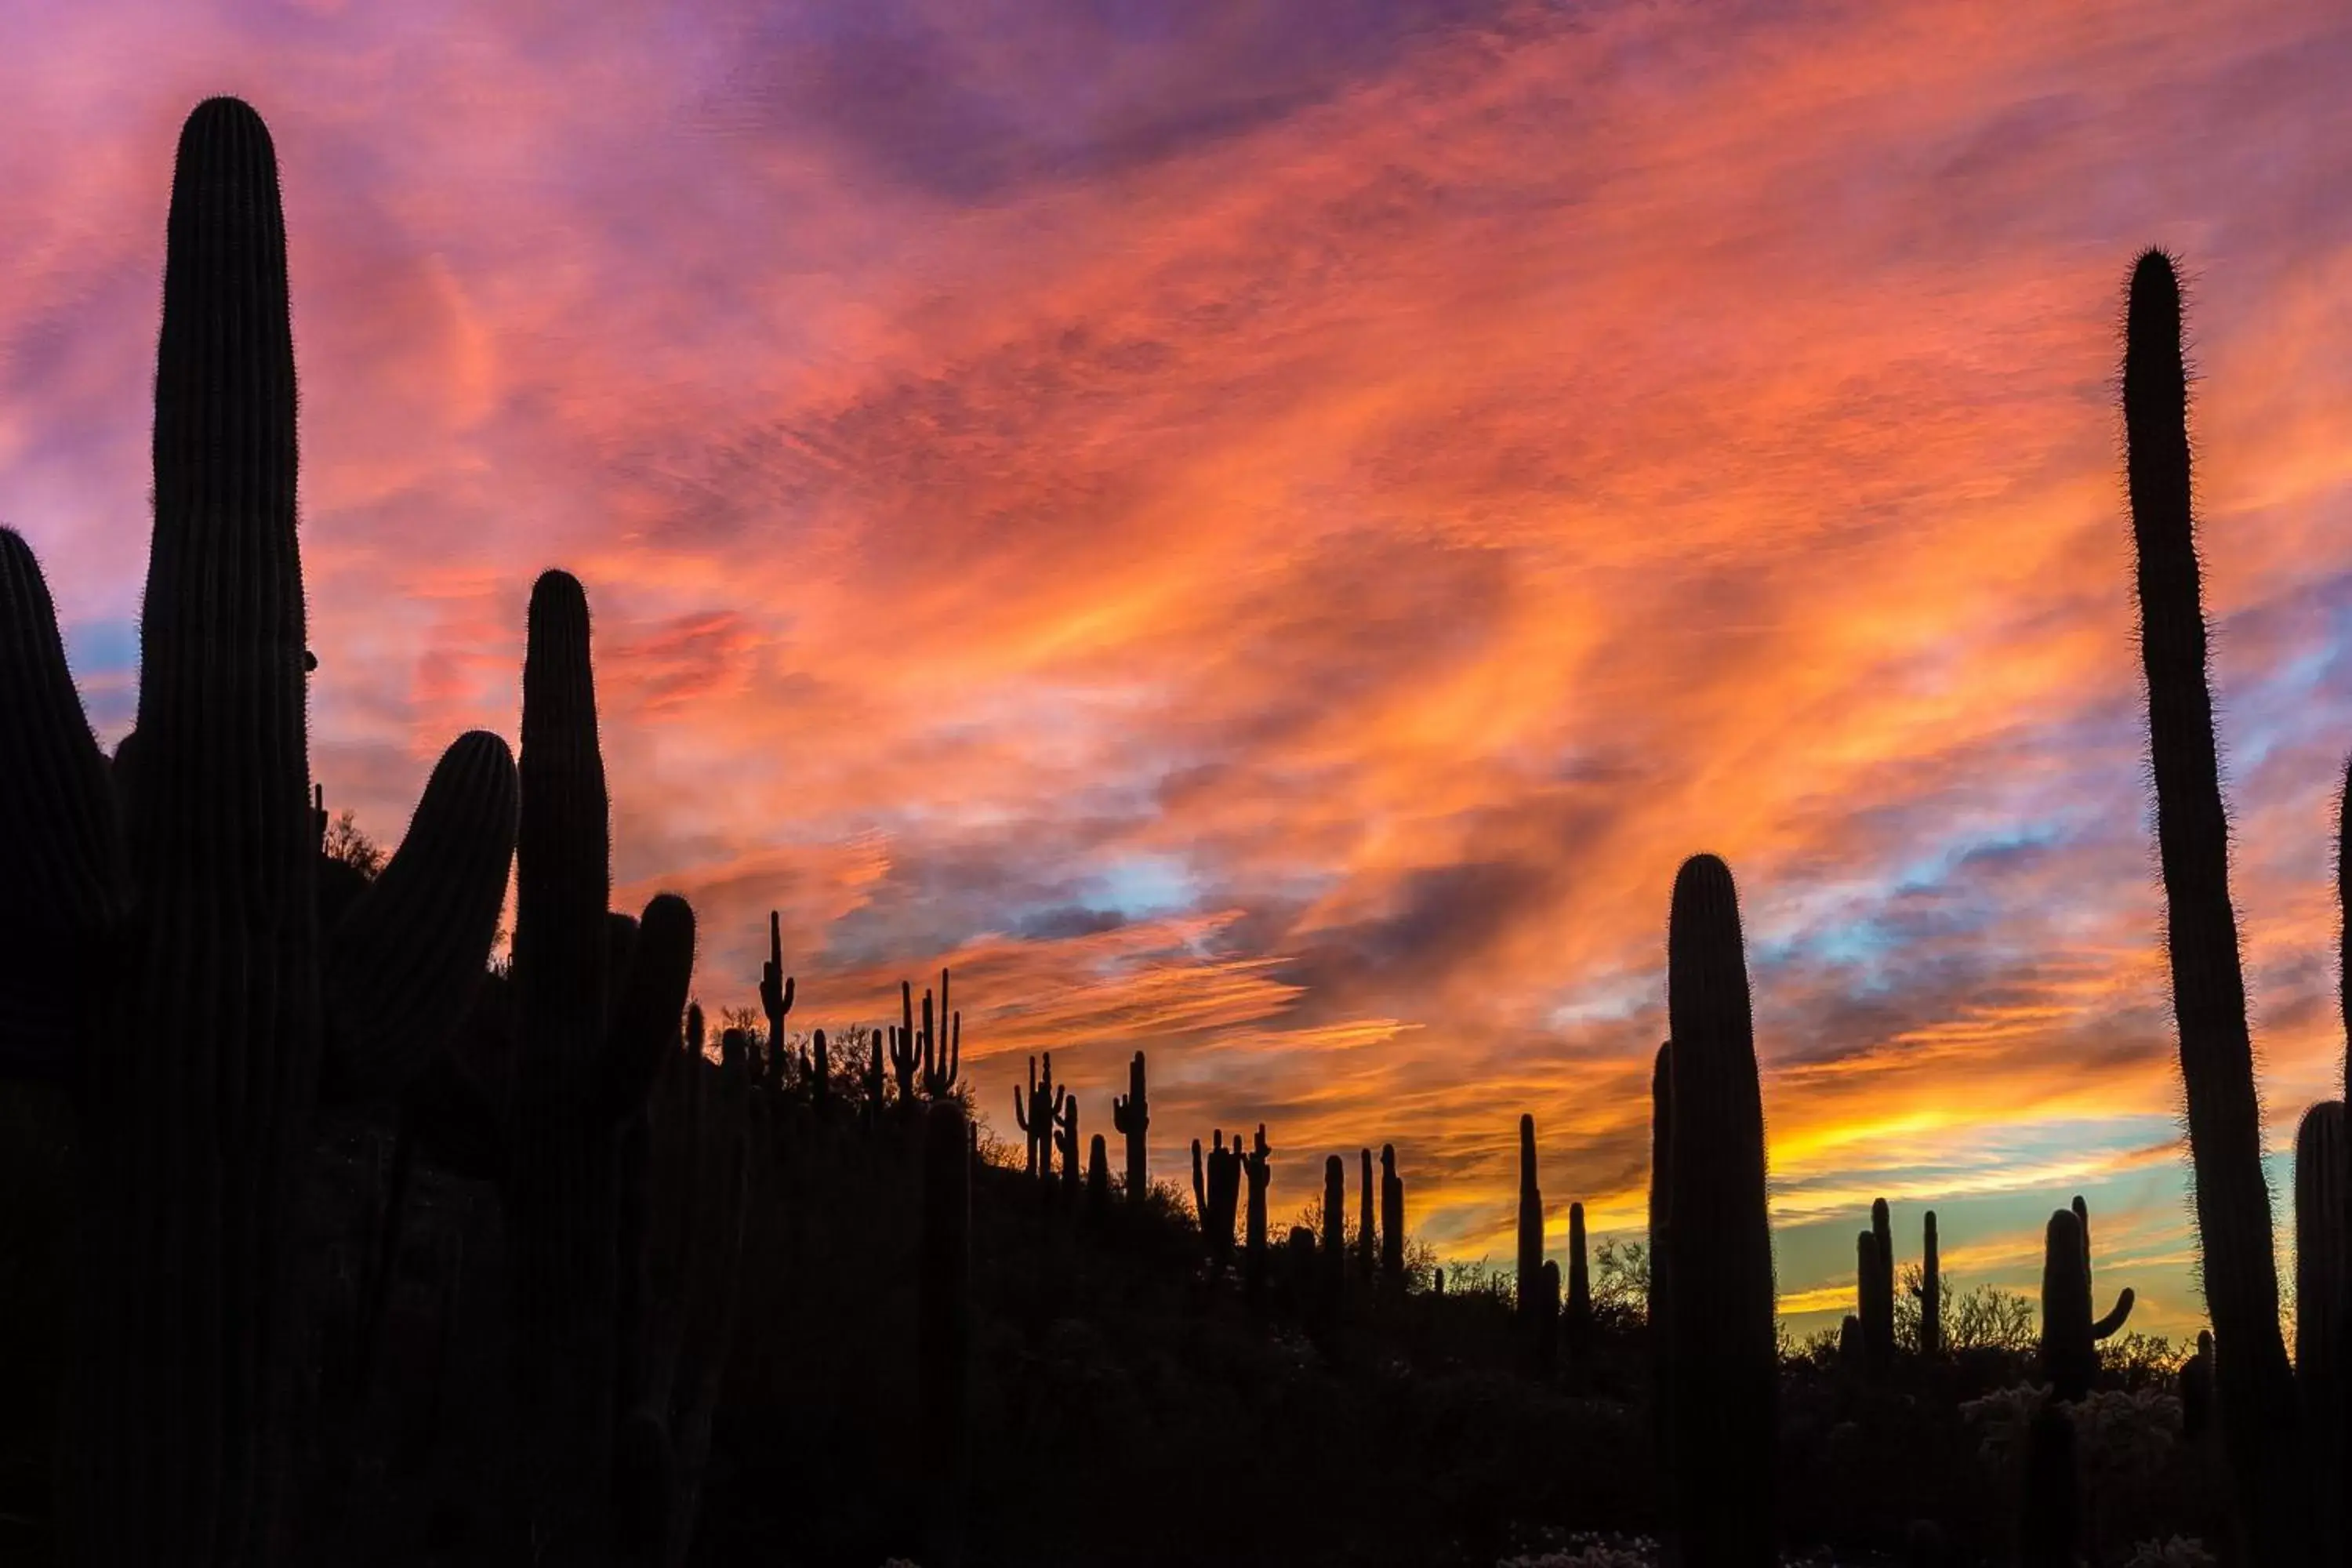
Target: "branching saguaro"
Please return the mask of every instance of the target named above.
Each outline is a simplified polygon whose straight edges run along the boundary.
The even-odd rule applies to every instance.
[[[396,1092],[464,1014],[487,954],[515,832],[514,764],[496,736],[464,736],[442,757],[396,858],[325,933],[316,902],[320,840],[307,750],[305,610],[296,524],[296,391],[284,226],[273,141],[250,106],[225,97],[201,103],[183,126],[170,197],[153,429],[154,519],[142,619],[137,726],[110,770],[77,700],[46,584],[22,539],[0,529],[0,1071],[67,1081],[82,1110],[66,1430],[60,1444],[62,1524],[76,1563],[90,1567],[274,1563],[282,1547],[268,1520],[287,1457],[280,1380],[299,1338],[289,1318],[289,1201],[320,1081],[358,1097]]]
[[[2264,1563],[2299,1563],[2306,1554],[2307,1523],[2296,1397],[2281,1330],[2270,1194],[2263,1173],[2261,1125],[2236,921],[2228,883],[2228,827],[2221,790],[2194,524],[2180,289],[2172,258],[2153,249],[2137,259],[2128,290],[2123,376],[2127,470],[2159,853],[2167,910],[2167,943],[2186,1098],[2204,1289],[2217,1343],[2218,1410],[2252,1558]]]

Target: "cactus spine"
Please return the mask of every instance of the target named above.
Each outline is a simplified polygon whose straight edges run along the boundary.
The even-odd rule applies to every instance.
[[[1404,1184],[1397,1172],[1393,1144],[1383,1144],[1381,1153],[1381,1274],[1391,1295],[1401,1294],[1403,1287]]]
[[[1772,1568],[1777,1562],[1773,1478],[1778,1370],[1763,1119],[1737,895],[1729,869],[1713,855],[1688,859],[1677,874],[1671,904],[1668,952],[1673,1170],[1670,1244],[1673,1381],[1672,1489],[1681,1563],[1688,1568]]]
[[[2127,480],[2137,556],[2137,583],[2171,978],[2185,1091],[2204,1286],[2218,1345],[2218,1407],[2253,1559],[2280,1564],[2301,1561],[2308,1548],[2296,1398],[2280,1326],[2272,1222],[2236,922],[2228,885],[2228,826],[2221,792],[2194,533],[2179,289],[2171,258],[2152,249],[2138,258],[2129,287],[2123,374]]]
[[[1138,1049],[1129,1065],[1129,1094],[1114,1098],[1113,1126],[1124,1138],[1126,1196],[1130,1203],[1142,1203],[1149,1190],[1147,1133],[1150,1121],[1145,1054]]]

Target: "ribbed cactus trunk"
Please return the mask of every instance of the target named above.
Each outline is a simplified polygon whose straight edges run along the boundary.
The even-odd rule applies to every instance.
[[[87,1565],[244,1564],[275,1560],[268,1507],[284,1455],[278,1375],[291,1342],[286,1287],[288,1207],[319,1069],[321,1013],[305,716],[305,609],[296,529],[296,399],[283,222],[271,137],[251,108],[216,98],[192,113],[180,138],[168,225],[153,437],[154,524],[141,625],[138,795],[127,828],[130,872],[142,889],[142,908],[115,970],[89,1001],[101,1016],[87,1044],[82,1150],[70,1431],[63,1447],[68,1557]]]
[[[1381,1155],[1381,1206],[1380,1229],[1382,1277],[1391,1296],[1402,1293],[1403,1283],[1404,1187],[1396,1169],[1395,1151],[1392,1144],[1383,1144]]]
[[[2347,1206],[2347,1186],[2352,1186],[2352,1148],[2347,1148],[2346,1107],[2342,1101],[2322,1101],[2307,1110],[2298,1130],[2294,1167],[2296,1318],[2295,1366],[2315,1504],[2314,1523],[2319,1561],[2343,1563],[2346,1545],[2346,1364],[2347,1328],[2352,1328],[2352,1291],[2347,1291],[2347,1242],[2352,1242]]]
[[[2217,1371],[2220,1415],[2252,1556],[2262,1563],[2300,1563],[2308,1550],[2305,1487],[2295,1393],[2281,1331],[2271,1214],[2236,922],[2228,885],[2228,827],[2221,792],[2194,529],[2179,288],[2170,258],[2152,249],[2138,259],[2129,288],[2123,378],[2128,487],[2137,553],[2137,582],[2170,968],[2187,1107],[2203,1285],[2219,1349]]]
[[[608,996],[609,805],[599,747],[586,596],[569,574],[548,572],[530,595],[524,679],[513,971],[520,1025],[509,1173],[505,1194],[513,1322],[511,1363],[518,1405],[522,1530],[584,1532],[607,1480],[613,1434],[614,1378],[583,1373],[615,1363],[617,1173],[612,1126],[580,1110],[595,1100]]]
[[[1920,1291],[1919,1352],[1928,1358],[1941,1355],[1944,1346],[1941,1315],[1941,1278],[1937,1215],[1931,1210],[1925,1213],[1923,1224],[1923,1251]]]
[[[1778,1364],[1764,1126],[1741,931],[1733,879],[1722,860],[1703,854],[1685,862],[1676,878],[1671,905],[1668,955],[1673,1168],[1670,1237],[1675,1539],[1685,1568],[1773,1568],[1777,1562],[1774,1487]]]
[[[922,1561],[931,1568],[958,1568],[962,1561],[970,1477],[970,1348],[971,1337],[970,1207],[970,1176],[964,1114],[960,1102],[950,1100],[932,1103],[927,1113],[923,1176],[917,1365],[920,1413],[919,1453],[925,1544]]]

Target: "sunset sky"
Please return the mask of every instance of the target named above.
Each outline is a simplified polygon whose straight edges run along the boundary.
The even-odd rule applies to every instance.
[[[316,774],[379,837],[396,838],[434,756],[462,728],[517,732],[523,608],[536,572],[567,565],[591,593],[621,904],[675,888],[698,909],[705,1004],[751,1004],[770,906],[782,909],[803,1024],[867,1022],[950,963],[982,1109],[1003,1136],[1026,1053],[1049,1047],[1100,1131],[1132,1049],[1150,1053],[1156,1174],[1181,1181],[1190,1138],[1267,1122],[1279,1218],[1308,1203],[1325,1153],[1396,1143],[1413,1225],[1446,1258],[1509,1258],[1517,1113],[1537,1115],[1556,1249],[1580,1197],[1598,1235],[1639,1233],[1671,879],[1685,854],[1717,851],[1740,880],[1764,1068],[1782,1309],[1801,1333],[1844,1310],[1869,1199],[1890,1199],[1904,1262],[1933,1205],[1954,1283],[2034,1288],[2042,1219],[2078,1191],[2090,1201],[2101,1297],[2137,1287],[2137,1327],[2178,1334],[2200,1320],[2149,816],[2115,395],[2122,282],[2138,247],[2175,248],[2189,278],[2204,546],[2245,944],[2277,1176],[2303,1107],[2341,1089],[2333,816],[2352,714],[2352,11],[2314,4],[1493,3],[1483,0],[857,0],[857,4],[20,0],[0,18],[0,514],[43,558],[93,720],[110,746],[132,711],[164,206],[178,122],[208,92],[247,96],[278,140],[295,287]]]

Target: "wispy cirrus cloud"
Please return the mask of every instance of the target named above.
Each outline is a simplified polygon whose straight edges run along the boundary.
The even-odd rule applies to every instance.
[[[1469,4],[795,7],[119,4],[25,17],[0,62],[0,167],[17,220],[0,284],[0,512],[43,553],[97,722],[127,726],[162,215],[176,121],[205,91],[246,92],[278,134],[292,235],[320,775],[388,837],[450,732],[513,727],[528,583],[560,562],[591,586],[622,897],[679,887],[701,910],[705,998],[748,996],[777,906],[816,1022],[882,1016],[899,977],[953,963],[984,1109],[1045,1047],[1093,1105],[1150,1049],[1161,1143],[1266,1120],[1283,1183],[1305,1192],[1318,1153],[1393,1141],[1442,1252],[1507,1251],[1516,1113],[1538,1114],[1558,1238],[1573,1196],[1606,1228],[1639,1226],[1668,887],[1684,854],[1722,852],[1742,882],[1790,1309],[1832,1310],[1868,1196],[1939,1209],[1948,1257],[2011,1284],[2032,1279],[2041,1218],[2079,1189],[2159,1327],[2194,1319],[2142,751],[2113,397],[2119,281],[2137,247],[2165,242],[2191,262],[2201,490],[2246,937],[2273,1131],[2338,1081],[2330,814],[2352,721],[2348,419],[2346,20],[2326,6],[2089,5],[2028,16],[1941,3],[1727,7]]]

